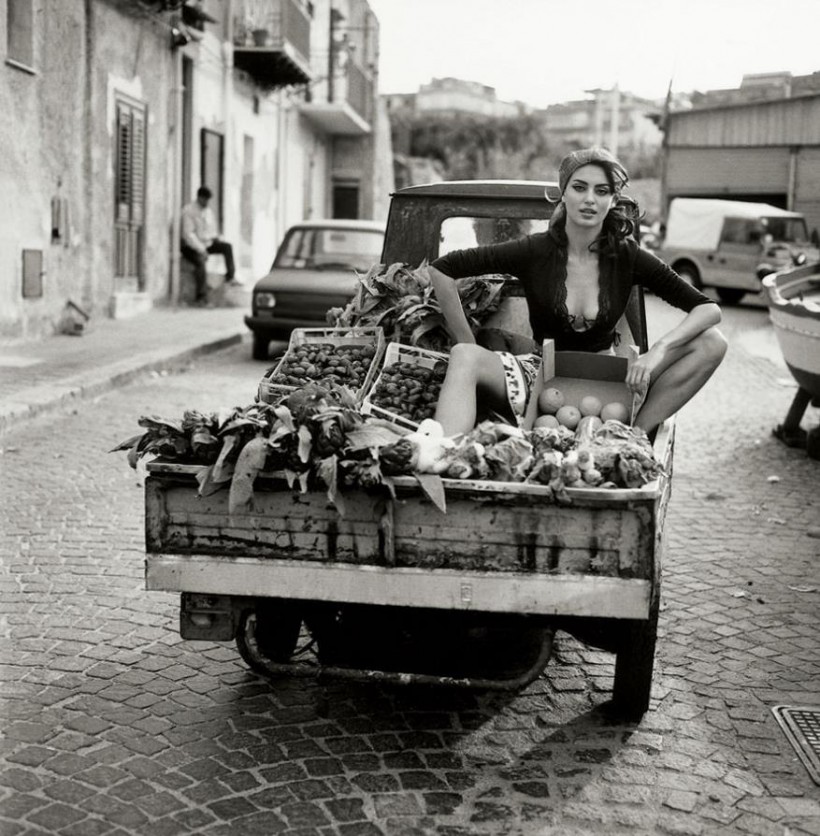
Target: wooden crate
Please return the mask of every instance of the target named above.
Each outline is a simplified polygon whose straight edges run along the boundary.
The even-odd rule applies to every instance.
[[[287,364],[298,348],[310,344],[327,344],[337,347],[373,346],[375,350],[368,371],[362,384],[354,393],[360,402],[378,372],[385,349],[385,342],[383,329],[379,327],[360,327],[358,328],[299,328],[293,330],[287,350],[277,365],[265,375],[259,385],[258,399],[266,403],[274,403],[282,397],[299,388],[298,386],[274,382],[277,375]],[[324,378],[319,376],[307,382],[321,383]]]
[[[399,343],[389,342],[385,350],[381,370],[363,399],[361,412],[381,418],[404,428],[414,430],[420,424],[406,414],[401,414],[387,409],[375,403],[373,398],[384,378],[385,370],[398,363],[405,363],[430,369],[434,368],[439,362],[448,362],[448,354],[406,345]]]

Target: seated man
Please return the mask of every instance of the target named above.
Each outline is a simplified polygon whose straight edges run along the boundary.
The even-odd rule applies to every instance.
[[[215,253],[223,255],[226,267],[225,281],[232,285],[240,284],[235,278],[235,267],[231,243],[219,239],[214,212],[208,205],[212,196],[211,190],[206,185],[198,188],[196,200],[184,206],[181,215],[181,253],[194,267],[194,274],[196,285],[196,303],[203,304],[207,302],[207,288],[206,265],[208,255]]]

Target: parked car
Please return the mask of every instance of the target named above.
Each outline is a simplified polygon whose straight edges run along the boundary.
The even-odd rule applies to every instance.
[[[304,221],[291,227],[282,240],[269,273],[257,282],[253,290],[251,315],[245,316],[245,323],[253,333],[253,358],[260,360],[268,359],[270,340],[287,338],[295,327],[322,327],[327,325],[326,314],[329,308],[346,305],[358,287],[357,273],[364,273],[380,261],[386,224],[370,220],[325,219]]]
[[[697,288],[713,287],[721,300],[727,303],[737,303],[747,293],[760,293],[764,276],[810,261],[816,261],[820,254],[811,243],[804,215],[762,203],[717,199],[676,198],[671,201],[664,240],[657,254],[678,273]]]

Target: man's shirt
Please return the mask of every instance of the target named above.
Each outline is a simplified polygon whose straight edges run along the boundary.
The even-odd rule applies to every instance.
[[[181,215],[181,236],[184,244],[200,252],[205,252],[218,236],[218,231],[214,214],[210,206],[202,207],[196,200],[183,207]]]

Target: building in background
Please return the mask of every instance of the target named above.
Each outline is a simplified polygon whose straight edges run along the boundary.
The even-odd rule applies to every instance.
[[[590,98],[551,105],[538,113],[542,115],[546,132],[551,142],[561,146],[571,147],[606,146],[614,153],[622,155],[649,154],[659,151],[662,141],[662,134],[657,123],[662,104],[655,101],[644,99],[622,91],[616,87],[609,89],[594,89],[589,91]]]
[[[180,298],[179,211],[201,184],[209,185],[224,236],[234,244],[239,275],[251,281],[268,270],[281,235],[292,222],[313,216],[385,218],[392,182],[389,125],[377,92],[378,23],[365,0],[90,0],[70,4],[57,0],[0,0],[0,30],[6,33],[0,77],[0,102],[7,116],[0,127],[3,162],[0,179],[5,199],[0,210],[0,336],[29,338],[52,333],[69,302],[92,316],[126,316]]]
[[[384,96],[388,110],[392,113],[402,113],[414,116],[422,116],[426,114],[454,116],[459,114],[493,118],[513,118],[531,110],[521,102],[505,102],[497,98],[495,88],[476,82],[448,77],[444,78],[433,78],[429,83],[422,85],[416,93],[406,94],[389,94]]]
[[[736,88],[731,88],[694,92],[688,97],[692,108],[713,107],[732,104],[744,104],[795,97],[820,92],[820,72],[797,76],[787,71],[743,75],[740,86]]]
[[[809,230],[820,230],[820,91],[812,93],[734,102],[670,113],[666,121],[662,186],[662,207],[664,215],[671,199],[678,196],[720,198],[762,202],[805,214]]]

